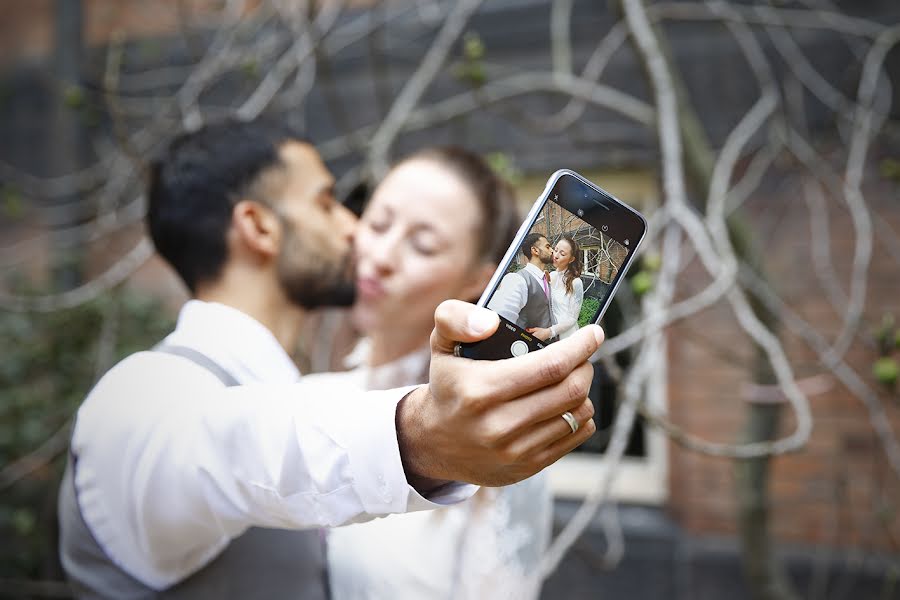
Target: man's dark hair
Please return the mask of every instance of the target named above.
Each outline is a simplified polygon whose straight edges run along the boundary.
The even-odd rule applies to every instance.
[[[266,171],[282,164],[278,151],[285,142],[293,140],[303,141],[285,126],[272,122],[244,122],[229,120],[205,126],[196,131],[179,135],[150,167],[146,224],[157,251],[173,266],[193,294],[198,284],[218,277],[227,258],[226,234],[231,220],[233,207],[243,194],[248,194]]]
[[[546,237],[545,235],[538,233],[529,233],[524,239],[520,247],[520,250],[527,260],[530,260],[532,255],[530,250],[537,244],[539,240]]]

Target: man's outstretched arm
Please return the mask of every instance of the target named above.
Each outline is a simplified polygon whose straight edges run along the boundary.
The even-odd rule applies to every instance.
[[[436,502],[456,502],[472,494],[471,486],[452,485],[435,490],[445,480],[497,486],[524,479],[558,459],[593,433],[592,408],[586,397],[592,371],[586,360],[598,346],[602,333],[596,326],[538,352],[506,361],[482,362],[454,357],[454,342],[487,338],[499,324],[495,313],[460,302],[448,302],[437,310],[430,383],[415,389],[363,393],[344,386],[317,384],[314,379],[294,385],[251,385],[227,388],[203,369],[179,357],[146,352],[131,357],[106,374],[79,410],[72,447],[78,459],[75,481],[83,516],[100,544],[128,572],[151,587],[162,589],[189,574],[248,526],[299,528],[337,525],[374,516],[428,507],[409,485]],[[581,425],[574,435],[560,414],[570,410]]]

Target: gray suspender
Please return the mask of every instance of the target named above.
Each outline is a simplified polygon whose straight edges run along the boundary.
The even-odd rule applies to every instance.
[[[191,348],[175,345],[168,344],[162,342],[154,347],[153,351],[179,356],[185,358],[206,369],[218,378],[226,387],[231,387],[240,385],[239,381],[222,367],[204,354]]]

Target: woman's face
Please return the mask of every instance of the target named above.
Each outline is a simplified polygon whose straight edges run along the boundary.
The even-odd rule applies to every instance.
[[[575,259],[572,252],[572,248],[569,242],[564,239],[562,239],[557,242],[553,255],[553,263],[556,269],[562,271],[568,268],[568,267]]]
[[[435,161],[422,158],[403,162],[392,170],[376,189],[370,202],[363,214],[355,240],[355,255],[357,267],[357,299],[352,312],[355,325],[367,334],[398,327],[432,329],[434,309],[447,298],[471,299],[479,295],[491,272],[476,255],[478,230],[482,216],[480,207],[466,184],[453,172]]]

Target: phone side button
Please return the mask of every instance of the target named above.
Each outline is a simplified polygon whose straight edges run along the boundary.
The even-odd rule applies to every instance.
[[[516,340],[511,344],[510,349],[512,356],[515,357],[521,356],[527,354],[529,350],[527,343],[521,340]]]

